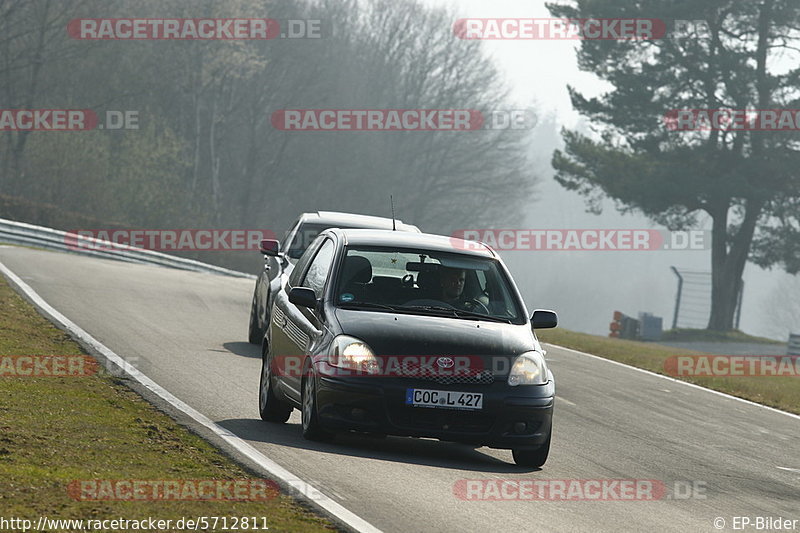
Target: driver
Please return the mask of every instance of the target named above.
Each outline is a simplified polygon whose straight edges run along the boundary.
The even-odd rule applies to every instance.
[[[466,301],[464,294],[464,289],[466,274],[463,269],[442,267],[440,270],[441,300],[454,307],[459,308],[463,308]]]

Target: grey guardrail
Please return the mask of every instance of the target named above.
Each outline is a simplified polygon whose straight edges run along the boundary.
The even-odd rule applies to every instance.
[[[81,237],[81,241],[87,241],[95,245],[97,249],[91,249],[74,245],[76,241],[75,234],[50,228],[19,222],[4,219],[0,219],[0,243],[5,243],[29,246],[117,260],[134,263],[158,265],[171,268],[224,275],[251,279],[255,279],[254,275],[237,271],[163,253],[134,247],[94,238]]]
[[[800,334],[790,334],[789,339],[787,345],[787,355],[794,356],[800,356]]]

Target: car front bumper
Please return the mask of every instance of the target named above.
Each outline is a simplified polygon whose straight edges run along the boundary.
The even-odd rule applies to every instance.
[[[322,373],[317,376],[317,403],[319,419],[322,425],[333,431],[355,431],[430,438],[500,448],[535,447],[545,442],[550,434],[554,401],[555,384],[551,381],[544,385],[511,387],[501,380],[487,385],[461,383],[445,385],[433,380],[379,377],[333,377]],[[468,410],[421,407],[413,407],[405,403],[407,389],[443,390],[484,394],[481,410]]]

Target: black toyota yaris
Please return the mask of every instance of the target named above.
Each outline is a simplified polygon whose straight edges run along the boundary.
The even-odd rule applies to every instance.
[[[512,450],[516,464],[537,467],[544,464],[549,453],[555,384],[533,329],[555,327],[558,319],[553,311],[536,310],[530,320],[517,289],[500,257],[486,245],[440,236],[389,231],[331,229],[321,233],[297,263],[287,283],[276,295],[264,344],[259,399],[260,417],[271,422],[285,423],[294,408],[302,410],[302,434],[308,439],[323,440],[345,431],[425,437]]]

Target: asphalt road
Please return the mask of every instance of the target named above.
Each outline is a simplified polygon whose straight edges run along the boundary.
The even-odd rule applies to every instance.
[[[333,444],[312,443],[301,439],[298,410],[285,426],[262,423],[257,414],[257,394],[260,364],[258,348],[245,342],[253,281],[11,247],[0,247],[0,260],[36,290],[50,304],[183,401],[251,443],[258,450],[383,531],[733,531],[735,516],[797,519],[795,530],[800,531],[800,420],[785,415],[557,347],[548,347],[547,358],[558,382],[552,456],[542,470],[521,469],[513,464],[510,451],[471,447],[424,439],[341,437]],[[633,479],[662,481],[670,492],[659,501],[464,501],[454,496],[453,485],[464,479],[497,480],[582,480]],[[676,482],[681,490],[694,484],[701,493],[687,500],[674,492]],[[722,530],[713,526],[716,517],[727,520]]]

